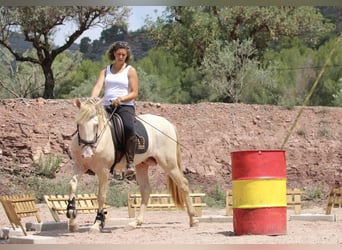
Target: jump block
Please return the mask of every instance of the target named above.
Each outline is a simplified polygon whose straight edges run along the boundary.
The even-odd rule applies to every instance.
[[[110,218],[105,221],[105,227],[124,227],[130,225],[128,224],[134,221],[134,218]]]
[[[312,221],[322,221],[335,222],[336,220],[336,215],[334,214],[327,215],[325,214],[303,214],[299,215],[290,215],[289,220],[295,220]]]
[[[29,235],[25,236],[20,236],[10,237],[9,240],[9,244],[56,244],[56,238],[54,237],[44,236],[32,235]]]
[[[5,240],[11,237],[16,236],[23,236],[25,235],[23,231],[22,230],[18,228],[14,228],[13,230],[13,228],[5,227],[0,230],[0,238],[1,240]]]
[[[56,222],[60,222],[61,220],[59,216],[59,215],[63,215],[63,218],[66,218],[67,207],[69,198],[69,195],[44,195],[44,199],[50,211],[52,216]],[[89,214],[93,213],[96,214],[98,209],[98,205],[97,196],[94,194],[79,194],[77,195],[76,196],[76,209],[78,214]],[[110,207],[109,205],[105,205],[104,208],[106,209]]]
[[[195,218],[199,220],[199,222],[216,223],[221,223],[232,222],[233,220],[233,216],[215,215],[202,215],[202,217]]]
[[[152,193],[149,198],[146,210],[159,211],[167,211],[178,210],[171,196],[171,194],[167,193]],[[128,192],[128,215],[130,218],[134,218],[136,213],[141,207],[141,193],[134,193]],[[190,197],[192,200],[192,204],[196,212],[196,217],[202,217],[202,207],[206,207],[206,203],[204,201],[205,193],[190,193]]]
[[[26,223],[26,230],[29,231],[50,231],[59,230],[68,231],[68,223],[66,222],[42,222],[40,223]]]

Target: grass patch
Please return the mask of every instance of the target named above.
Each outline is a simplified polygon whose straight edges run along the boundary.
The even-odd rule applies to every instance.
[[[322,199],[324,193],[322,189],[315,187],[307,189],[303,195],[303,200],[312,201],[318,201]]]
[[[325,108],[319,110],[315,113],[322,114],[328,114],[329,112],[329,110]]]
[[[31,194],[36,198],[36,203],[44,203],[44,195],[69,195],[69,183],[71,178],[65,178],[57,180],[56,178],[52,179],[36,175],[33,175],[28,177],[22,177],[15,182],[13,186],[9,192],[9,195],[20,193],[24,193]],[[77,194],[89,193],[87,194],[93,193],[97,194],[98,190],[98,182],[97,178],[94,178],[86,182],[81,179],[77,187]],[[13,187],[17,187],[16,189]]]
[[[323,128],[318,131],[318,135],[321,137],[329,137],[330,135],[330,133],[328,129]]]
[[[128,205],[128,193],[131,192],[138,192],[138,190],[137,185],[133,184],[129,185],[125,184],[121,181],[114,180],[110,182],[108,187],[106,203],[114,207],[124,207]]]
[[[52,179],[42,175],[33,174],[32,176],[20,177],[11,185],[8,195],[23,193],[32,194],[36,199],[36,203],[45,203],[44,199],[44,195],[69,195],[69,183],[72,177],[64,177],[61,179],[54,178]],[[106,204],[115,207],[127,207],[128,203],[128,192],[139,193],[139,187],[133,182],[130,183],[123,181],[113,179],[109,181],[107,191]],[[215,188],[205,191],[201,188],[195,189],[194,193],[207,193],[203,200],[207,205],[208,207],[223,208],[226,206],[226,190],[223,190],[218,184]],[[89,194],[93,193],[98,195],[99,182],[96,176],[89,178],[83,178],[79,179],[76,194]],[[153,189],[153,193],[157,192],[164,193],[168,191],[162,190],[157,190]]]
[[[224,208],[226,205],[226,191],[221,189],[219,186],[216,186],[213,191],[209,191],[205,197],[204,198],[204,202],[208,205],[206,206],[211,207]]]
[[[46,177],[51,179],[56,177],[55,176],[56,172],[60,165],[61,161],[61,157],[58,155],[55,156],[51,154],[49,154],[46,159],[41,154],[39,157],[38,161],[33,161],[33,165],[35,170],[35,173],[36,175]]]

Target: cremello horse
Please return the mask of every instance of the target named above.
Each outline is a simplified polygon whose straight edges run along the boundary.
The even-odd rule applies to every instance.
[[[111,131],[108,122],[109,122],[101,100],[90,98],[84,102],[76,99],[76,105],[79,109],[76,116],[77,130],[77,134],[73,137],[70,149],[72,157],[75,163],[75,171],[70,183],[69,203],[67,209],[67,217],[70,218],[69,225],[69,230],[74,232],[77,228],[75,206],[75,198],[78,178],[89,169],[97,175],[99,180],[98,199],[99,209],[94,224],[91,228],[91,232],[96,232],[103,228],[105,217],[103,208],[106,200],[107,185],[111,167],[114,161],[114,145],[112,141]],[[190,222],[190,227],[197,225],[199,221],[194,218],[195,212],[189,193],[189,187],[187,179],[183,175],[181,161],[180,146],[178,140],[178,135],[175,126],[163,117],[149,114],[137,116],[142,122],[146,128],[149,139],[149,143],[147,152],[140,154],[136,154],[134,162],[136,166],[136,179],[139,186],[142,199],[140,212],[131,225],[136,226],[142,225],[145,211],[151,191],[148,175],[148,168],[152,165],[159,165],[165,172],[168,176],[168,187],[172,197],[177,207],[184,209],[185,203]],[[121,161],[115,165],[115,170],[125,169],[126,165],[124,156]]]

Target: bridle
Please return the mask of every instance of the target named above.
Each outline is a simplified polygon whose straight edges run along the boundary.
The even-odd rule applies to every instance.
[[[81,138],[79,131],[79,125],[77,125],[77,131],[76,131],[78,138],[78,145],[82,147],[83,148],[87,146],[90,146],[92,148],[96,148],[97,143],[100,136],[98,134],[98,129],[96,129],[96,133],[93,139],[94,140],[86,140]],[[100,135],[103,134],[104,129],[102,130]]]
[[[83,148],[87,146],[89,146],[93,149],[96,149],[96,147],[100,138],[104,133],[105,129],[109,122],[116,110],[116,107],[115,107],[112,112],[111,114],[106,120],[105,124],[99,134],[98,132],[98,128],[96,129],[96,133],[93,139],[91,140],[86,140],[82,138],[81,137],[79,131],[79,125],[77,125],[77,129],[74,134],[78,133],[77,134],[78,140],[78,145]],[[97,125],[96,127],[98,127]],[[98,113],[97,114],[98,116]]]

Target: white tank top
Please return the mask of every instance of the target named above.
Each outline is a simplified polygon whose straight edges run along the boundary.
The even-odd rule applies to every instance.
[[[129,89],[128,72],[131,67],[130,65],[127,65],[125,69],[119,73],[113,74],[110,69],[112,65],[108,65],[106,69],[106,74],[104,82],[105,87],[104,96],[104,105],[110,105],[112,100],[126,95],[129,93]],[[134,105],[134,101],[132,100],[127,102],[122,102],[123,105]]]

